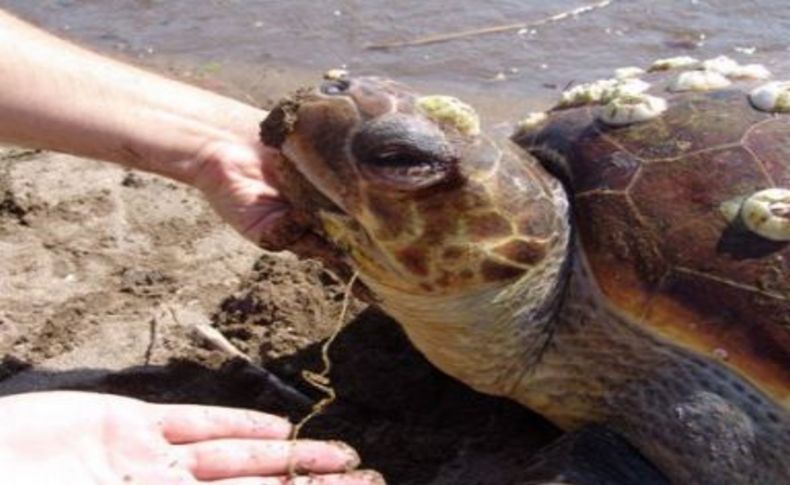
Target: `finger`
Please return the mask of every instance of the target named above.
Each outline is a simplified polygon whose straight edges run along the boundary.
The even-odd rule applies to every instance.
[[[315,473],[319,474],[345,472],[356,468],[359,464],[359,457],[353,449],[343,443],[303,440],[294,441],[278,440],[215,440],[185,445],[181,448],[186,453],[188,466],[195,477],[200,480],[213,480],[227,478],[249,476],[270,476],[283,475],[291,473]]]
[[[218,480],[213,480],[209,482],[200,482],[212,485],[385,485],[385,481],[379,473],[372,471],[366,470],[364,471],[356,471],[343,474],[312,475],[308,476],[298,476],[290,477],[286,476],[272,477],[248,477]]]
[[[290,435],[293,426],[285,419],[272,415],[249,410],[195,405],[160,405],[162,416],[160,423],[162,432],[167,440],[174,444],[191,443],[201,441],[227,438],[254,439],[287,439]]]

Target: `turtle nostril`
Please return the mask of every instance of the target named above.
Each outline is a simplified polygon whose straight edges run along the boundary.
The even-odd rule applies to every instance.
[[[350,85],[350,81],[347,79],[334,79],[332,80],[327,80],[322,83],[320,89],[323,94],[330,95],[340,95],[346,93]]]

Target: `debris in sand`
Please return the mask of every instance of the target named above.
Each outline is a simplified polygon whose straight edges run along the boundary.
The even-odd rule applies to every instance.
[[[317,405],[312,399],[300,391],[284,382],[276,375],[262,367],[254,363],[252,359],[229,341],[223,334],[206,322],[196,322],[191,326],[194,334],[216,349],[221,351],[231,357],[240,359],[246,362],[250,369],[260,376],[264,381],[268,385],[286,399],[303,407],[308,408],[313,408]],[[170,312],[174,320],[180,323],[174,310],[171,307]]]
[[[325,397],[313,405],[312,410],[294,426],[292,434],[292,439],[297,439],[300,432],[304,425],[317,415],[323,412],[336,398],[336,393],[331,384],[329,376],[332,367],[332,363],[328,353],[332,344],[343,327],[350,303],[354,285],[358,277],[358,272],[355,272],[348,281],[345,288],[342,306],[333,332],[326,341],[322,344],[321,351],[321,356],[323,367],[320,372],[315,372],[306,370],[302,371],[302,375],[305,381],[320,391],[325,393]],[[330,272],[336,279],[340,281],[340,279]]]

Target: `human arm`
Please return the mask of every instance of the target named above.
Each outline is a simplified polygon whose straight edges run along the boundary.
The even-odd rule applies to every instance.
[[[287,217],[288,208],[271,185],[266,172],[277,153],[258,142],[257,127],[266,112],[235,100],[154,74],[92,52],[48,34],[0,10],[0,141],[114,162],[132,168],[158,173],[201,189],[223,218],[253,242],[264,242]]]

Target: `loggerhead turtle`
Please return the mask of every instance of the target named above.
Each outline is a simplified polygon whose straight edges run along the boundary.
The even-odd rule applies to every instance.
[[[309,230],[327,240],[355,270],[378,306],[395,318],[415,345],[435,366],[480,391],[515,399],[569,431],[597,422],[622,435],[675,483],[790,483],[790,113],[790,82],[765,82],[768,72],[761,66],[741,66],[726,57],[703,62],[684,58],[657,61],[650,70],[620,69],[615,78],[567,89],[555,109],[526,118],[512,141],[486,137],[474,109],[449,96],[422,96],[391,80],[332,74],[317,90],[303,90],[278,105],[261,125],[262,141],[282,148],[281,185]]]

